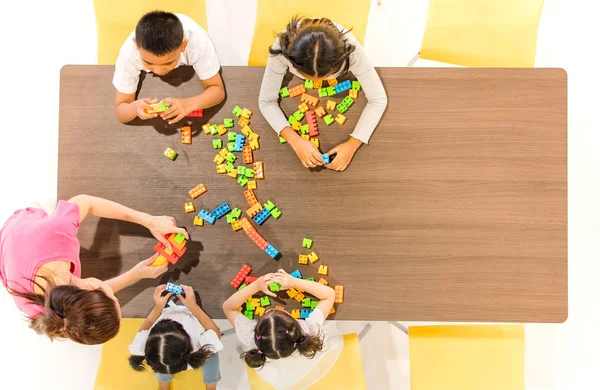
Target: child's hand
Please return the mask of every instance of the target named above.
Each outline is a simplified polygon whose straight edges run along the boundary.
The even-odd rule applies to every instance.
[[[281,269],[279,269],[277,273],[273,274],[273,278],[272,278],[271,282],[275,282],[281,285],[281,289],[288,289],[293,287],[293,285],[295,278],[294,278],[288,274],[285,270]]]
[[[264,275],[257,279],[254,283],[259,283],[260,286],[260,290],[267,295],[271,296],[272,297],[277,297],[277,294],[276,294],[269,289],[269,284],[273,283],[273,278],[275,274],[271,273]]]
[[[177,295],[177,296],[182,303],[189,309],[197,305],[196,298],[192,288],[190,286],[182,285],[181,286],[185,294],[185,298],[181,295]]]
[[[191,112],[193,108],[188,103],[187,99],[180,99],[168,98],[161,101],[164,103],[168,103],[170,108],[161,115],[164,120],[167,120],[170,125],[179,121],[185,117]],[[171,118],[175,118],[170,121]]]
[[[337,154],[331,163],[325,165],[327,168],[338,171],[343,171],[347,168],[351,161],[354,155],[358,149],[363,143],[359,140],[352,137],[349,140],[336,146],[327,153],[329,155]]]
[[[131,103],[135,105],[137,114],[140,119],[144,120],[153,118],[157,117],[157,113],[150,114],[146,113],[145,109],[151,109],[151,104],[157,103],[156,99],[152,100],[152,99],[145,98],[143,99],[139,99]]]
[[[311,168],[323,165],[324,161],[321,156],[320,152],[315,146],[312,142],[303,138],[299,137],[292,143],[290,143],[298,157],[302,163],[306,168]]]
[[[153,279],[159,276],[164,273],[168,270],[168,262],[156,267],[152,265],[158,256],[158,254],[154,254],[154,255],[147,259],[140,262],[134,266],[132,270],[135,275],[136,279],[141,279],[148,278]]]
[[[165,284],[156,287],[154,293],[153,292],[153,297],[155,304],[156,307],[163,309],[172,295],[170,292],[163,296],[162,295],[166,288]]]

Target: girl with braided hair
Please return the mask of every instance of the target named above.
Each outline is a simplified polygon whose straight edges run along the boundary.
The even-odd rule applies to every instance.
[[[263,115],[279,136],[285,138],[293,149],[304,166],[308,168],[325,165],[320,152],[310,141],[302,138],[291,127],[278,105],[279,92],[285,75],[289,72],[302,79],[317,81],[340,77],[351,71],[361,84],[367,100],[367,104],[357,124],[348,140],[332,148],[327,154],[337,156],[325,167],[338,171],[345,170],[360,146],[368,142],[382,116],[387,105],[387,97],[380,79],[370,60],[358,41],[350,31],[326,18],[314,19],[296,17],[292,18],[285,31],[278,34],[274,43],[269,49],[270,54],[261,87],[259,98],[259,106]]]
[[[232,295],[222,306],[227,318],[235,328],[239,340],[248,350],[241,355],[248,366],[255,369],[262,378],[274,387],[279,389],[306,388],[317,381],[328,372],[335,363],[343,347],[343,339],[332,322],[324,322],[334,303],[335,294],[333,289],[322,284],[292,277],[281,269],[277,273],[264,275],[248,286]],[[237,310],[249,297],[261,291],[270,296],[277,296],[267,288],[273,282],[279,283],[282,289],[296,288],[314,296],[320,300],[314,311],[306,319],[297,320],[284,310],[276,309],[268,309],[264,315],[256,320],[250,320]]]

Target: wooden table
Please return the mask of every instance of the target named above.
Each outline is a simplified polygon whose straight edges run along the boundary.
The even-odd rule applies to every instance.
[[[567,316],[567,170],[566,73],[556,69],[428,69],[384,68],[378,69],[389,96],[388,109],[369,146],[362,147],[346,172],[304,170],[289,146],[281,144],[258,110],[257,101],[263,67],[223,67],[228,98],[222,105],[206,111],[204,120],[195,119],[193,145],[181,145],[177,126],[165,126],[161,120],[122,125],[114,117],[113,67],[105,66],[66,66],[61,73],[59,167],[58,196],[63,199],[81,193],[95,194],[153,214],[174,216],[179,224],[188,228],[192,238],[184,258],[160,280],[145,280],[119,293],[125,317],[143,317],[152,306],[152,287],[168,280],[191,285],[199,291],[208,314],[222,319],[221,304],[234,291],[228,283],[243,263],[250,264],[256,276],[282,267],[289,271],[299,268],[305,277],[317,276],[317,264],[330,265],[329,282],[346,286],[345,302],[338,306],[334,319],[371,320],[542,322],[563,322]],[[262,138],[254,159],[264,162],[266,179],[258,182],[257,196],[261,203],[271,199],[284,213],[279,220],[270,219],[257,230],[284,255],[277,263],[252,243],[241,230],[234,233],[223,217],[215,226],[193,227],[193,215],[184,213],[183,204],[190,200],[188,190],[203,182],[209,191],[194,202],[197,209],[211,210],[226,200],[233,207],[247,208],[241,186],[233,179],[216,173],[211,138],[199,131],[202,122],[222,123],[236,104],[254,111],[251,126]],[[137,225],[89,217],[80,228],[83,276],[112,277],[152,254],[155,240]],[[143,82],[140,96],[161,98],[190,96],[202,88],[189,67],[164,80],[150,75]],[[365,104],[363,91],[349,112],[347,125],[326,127],[319,119],[323,151],[347,138]],[[322,260],[311,266],[297,264],[304,236],[314,238],[314,248]],[[289,115],[299,103],[299,98],[283,100],[283,110]],[[169,146],[181,154],[174,163],[161,154]],[[282,300],[290,309],[296,301]]]

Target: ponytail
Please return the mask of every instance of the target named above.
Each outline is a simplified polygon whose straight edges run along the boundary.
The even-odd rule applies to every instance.
[[[145,366],[143,363],[145,359],[145,356],[133,355],[131,355],[128,360],[129,360],[129,365],[135,370],[139,372],[141,372],[145,371]]]
[[[260,350],[255,348],[251,350],[244,352],[241,356],[245,361],[248,366],[252,368],[262,368],[266,362],[266,358]]]
[[[314,358],[315,355],[323,349],[323,342],[320,335],[308,335],[303,333],[296,342],[296,346],[300,354],[308,358]]]
[[[198,350],[188,354],[185,357],[186,362],[193,368],[195,369],[199,368],[204,365],[211,356],[215,354],[213,345],[206,344]]]

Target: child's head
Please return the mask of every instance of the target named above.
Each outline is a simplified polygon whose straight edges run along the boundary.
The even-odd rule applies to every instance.
[[[205,345],[193,353],[192,343],[190,337],[183,327],[179,322],[168,319],[163,319],[155,324],[149,334],[145,347],[145,356],[130,356],[129,361],[132,368],[138,371],[144,371],[143,360],[156,372],[164,374],[174,374],[186,370],[190,366],[195,369],[201,367],[214,353],[214,347],[211,345]]]
[[[290,61],[292,65],[308,79],[317,80],[325,79],[337,72],[344,67],[344,72],[348,72],[350,55],[356,47],[347,43],[344,38],[346,32],[340,32],[331,20],[325,18],[319,19],[310,19],[293,17],[284,32],[278,34],[280,49],[275,50],[272,46],[269,50],[272,55],[282,55]]]
[[[312,358],[322,349],[323,345],[320,335],[308,335],[303,332],[297,320],[284,310],[276,309],[271,309],[258,319],[255,331],[255,342],[258,348],[253,349],[242,354],[248,367],[259,368],[265,364],[267,358],[274,360],[287,357],[297,350],[305,357]]]
[[[184,39],[184,33],[181,21],[173,13],[158,11],[153,11],[144,15],[137,24],[135,32],[135,42],[139,52],[142,61],[145,67],[157,75],[165,75],[178,65],[181,52],[185,50],[188,41]]]

